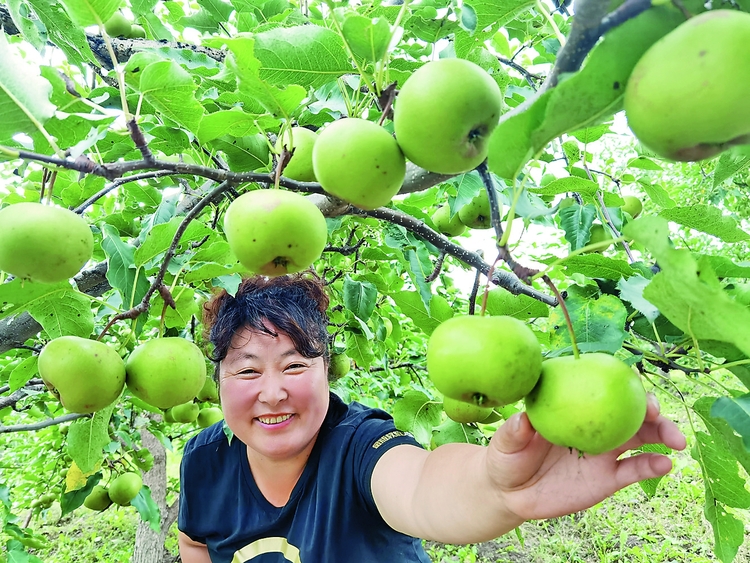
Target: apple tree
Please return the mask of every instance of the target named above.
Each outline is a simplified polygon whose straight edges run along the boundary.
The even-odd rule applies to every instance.
[[[526,0],[304,1],[13,0],[0,7],[0,365],[0,435],[35,478],[0,469],[0,560],[37,562],[47,542],[34,525],[57,502],[62,514],[120,505],[140,515],[133,562],[162,562],[166,534],[176,517],[178,483],[167,472],[167,451],[178,455],[187,437],[221,418],[201,324],[201,306],[217,288],[233,292],[243,275],[312,270],[330,289],[333,389],[344,397],[387,409],[428,448],[456,440],[485,443],[499,423],[525,405],[517,396],[497,403],[457,401],[438,392],[427,371],[427,339],[453,317],[513,318],[534,335],[546,360],[615,355],[648,390],[683,407],[692,456],[704,476],[706,518],[714,532],[716,558],[732,562],[744,540],[741,512],[750,507],[750,282],[748,221],[750,2],[743,0],[707,8],[697,0],[666,2],[576,0],[575,4]],[[191,380],[143,389],[152,360],[143,347],[175,340],[191,345],[182,364],[161,369]],[[479,358],[489,365],[507,341],[504,331],[472,323],[479,332],[441,335],[439,346],[460,348],[484,341]],[[108,347],[106,370],[93,368],[86,351],[95,344]],[[539,412],[540,427],[574,424],[581,408],[556,421]],[[478,397],[485,373],[468,384],[468,397]],[[460,372],[464,366],[444,354],[439,365]],[[566,381],[556,399],[581,396]],[[685,380],[705,391],[697,400],[682,387]],[[55,348],[73,357],[67,368]],[[557,367],[563,378],[576,368]],[[651,496],[659,483],[644,483]]]

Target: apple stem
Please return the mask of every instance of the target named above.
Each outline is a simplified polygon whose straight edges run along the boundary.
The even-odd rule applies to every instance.
[[[550,288],[555,295],[559,305],[563,313],[570,336],[574,358],[578,359],[580,355],[571,319],[567,308],[561,294],[547,274],[541,278]]]

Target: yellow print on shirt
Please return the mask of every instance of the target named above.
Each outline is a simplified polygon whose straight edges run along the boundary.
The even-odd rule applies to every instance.
[[[292,563],[301,563],[300,552],[298,548],[288,543],[287,539],[283,537],[269,537],[257,540],[235,552],[232,563],[245,563],[260,555],[277,552],[282,554],[286,560]]]
[[[405,432],[399,431],[393,431],[386,434],[373,443],[372,447],[376,449],[378,448],[388,441],[394,438],[410,435]]]

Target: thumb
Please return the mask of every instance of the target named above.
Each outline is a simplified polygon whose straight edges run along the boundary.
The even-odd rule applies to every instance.
[[[535,435],[535,431],[531,425],[525,412],[520,412],[513,415],[502,425],[498,429],[493,436],[490,443],[499,452],[507,455],[516,453],[526,448]]]

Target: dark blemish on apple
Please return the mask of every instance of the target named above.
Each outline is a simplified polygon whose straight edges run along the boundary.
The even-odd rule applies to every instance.
[[[699,57],[702,57],[706,55],[707,53],[707,51],[705,50],[703,50],[699,52]]]
[[[618,90],[620,88],[620,84],[619,81],[615,81],[613,85],[613,89],[616,90]]]

